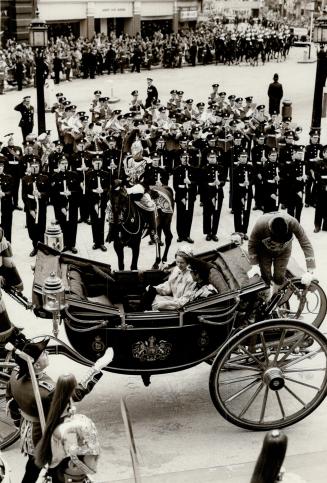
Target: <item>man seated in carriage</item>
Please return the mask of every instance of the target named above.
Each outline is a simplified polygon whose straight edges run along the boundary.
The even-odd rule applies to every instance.
[[[146,184],[144,175],[147,164],[151,164],[151,159],[143,156],[143,147],[140,140],[136,139],[131,147],[131,155],[126,157],[123,163],[123,179],[122,181],[128,194],[133,196],[135,203],[142,209],[142,213],[144,214],[149,226],[149,232],[152,241],[157,241],[155,213],[155,204],[150,195],[149,188]]]

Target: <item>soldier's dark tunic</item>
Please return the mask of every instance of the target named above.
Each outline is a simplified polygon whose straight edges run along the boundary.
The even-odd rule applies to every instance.
[[[307,172],[308,178],[306,183],[305,198],[306,205],[314,206],[315,202],[315,184],[313,175],[315,168],[317,162],[320,157],[320,154],[322,150],[322,145],[318,143],[314,144],[311,143],[306,146],[305,153],[305,159],[307,167]]]
[[[33,244],[33,247],[36,248],[39,241],[44,243],[44,235],[46,227],[46,220],[48,199],[49,195],[50,183],[48,176],[40,173],[35,175],[33,174],[24,176],[22,180],[22,196],[25,206],[27,227],[29,236]],[[34,193],[35,188],[40,194],[39,199]]]
[[[76,173],[80,183],[81,189],[80,206],[79,204],[80,216],[79,222],[87,222],[89,217],[90,212],[88,202],[89,202],[86,191],[86,178],[88,173],[91,168],[91,163],[90,159],[86,156],[84,152],[79,151],[71,155],[70,159],[71,163],[72,171]]]
[[[180,240],[187,240],[190,236],[191,229],[193,218],[194,205],[197,193],[198,175],[198,170],[192,166],[186,165],[180,165],[173,170],[173,186],[175,191],[176,209],[176,227],[178,236]]]
[[[263,198],[264,194],[263,189],[263,172],[265,164],[267,160],[267,147],[265,144],[261,145],[257,144],[252,148],[251,157],[254,173],[254,181],[255,191],[254,195],[255,201],[255,208],[262,209]]]
[[[320,231],[321,227],[325,231],[327,231],[327,159],[322,159],[317,162],[315,166],[314,171],[316,182],[316,205],[314,223],[315,227],[315,231]]]
[[[21,179],[24,174],[24,167],[22,163],[22,149],[18,146],[7,146],[2,149],[2,154],[7,157],[6,169],[5,167],[6,173],[11,175],[13,179],[13,183],[12,192],[13,198],[14,208],[17,208],[18,204],[18,198],[20,182]]]
[[[0,189],[4,194],[0,199],[0,225],[3,229],[5,237],[11,243],[12,226],[13,206],[13,187],[14,183],[11,175],[4,173],[0,173]]]
[[[262,205],[264,213],[278,211],[279,203],[279,182],[275,179],[278,174],[279,170],[279,166],[277,161],[273,162],[268,160],[262,168],[263,183],[262,187],[263,193]]]
[[[98,170],[93,169],[87,174],[86,181],[86,189],[88,200],[91,220],[93,240],[95,247],[99,247],[104,244],[104,227],[106,210],[109,193],[109,179],[108,172],[102,169]],[[101,188],[104,192],[100,194],[94,191],[98,188]]]
[[[224,193],[223,188],[226,181],[226,168],[221,164],[209,164],[203,168],[203,173],[201,177],[203,209],[203,233],[212,237],[213,236],[217,235],[222,205],[224,197]]]
[[[253,167],[251,163],[247,162],[248,163],[240,163],[235,167],[233,181],[233,192],[232,207],[234,214],[234,227],[236,232],[247,234],[253,196],[253,186],[254,182],[253,171]],[[249,182],[249,186],[245,185]]]
[[[53,202],[56,218],[62,230],[64,239],[64,246],[68,249],[75,248],[77,231],[78,210],[81,192],[81,189],[77,174],[73,172],[60,172],[54,174],[51,180],[51,197]],[[65,187],[72,193],[68,196],[64,195]]]

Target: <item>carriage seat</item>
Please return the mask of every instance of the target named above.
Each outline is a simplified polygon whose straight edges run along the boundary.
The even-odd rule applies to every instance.
[[[71,294],[74,295],[83,300],[87,300],[94,303],[112,306],[113,304],[109,296],[110,286],[107,279],[96,271],[84,270],[81,268],[72,264],[68,264],[66,271],[66,277],[68,284],[68,289]]]

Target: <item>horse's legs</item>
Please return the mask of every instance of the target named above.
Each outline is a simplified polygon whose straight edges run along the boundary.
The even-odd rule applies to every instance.
[[[165,248],[164,253],[162,258],[162,262],[166,262],[167,261],[168,253],[173,237],[171,230],[171,223],[172,215],[170,215],[170,219],[167,218],[166,222],[162,227],[165,237]]]
[[[117,241],[114,241],[114,249],[117,255],[118,261],[118,266],[119,270],[124,270],[124,248],[122,244]]]
[[[137,266],[138,262],[140,248],[141,238],[139,237],[137,237],[137,241],[136,239],[131,247],[132,251],[132,255],[131,270],[137,270]]]

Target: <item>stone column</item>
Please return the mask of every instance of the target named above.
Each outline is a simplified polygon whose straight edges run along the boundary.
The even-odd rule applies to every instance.
[[[87,38],[90,39],[95,36],[94,14],[95,16],[95,2],[89,2],[88,1],[87,6],[86,17],[87,15],[86,21],[87,25],[86,26],[86,30]]]
[[[107,30],[107,18],[101,18],[100,21],[100,32],[104,34],[105,35],[109,34],[108,33]]]
[[[141,2],[139,1],[134,1],[133,8],[134,15],[133,16],[133,28],[134,32],[133,35],[137,35],[136,34],[141,32]]]
[[[176,33],[178,32],[179,24],[179,16],[178,5],[177,0],[174,0],[173,5],[173,17],[172,28],[174,33]]]

